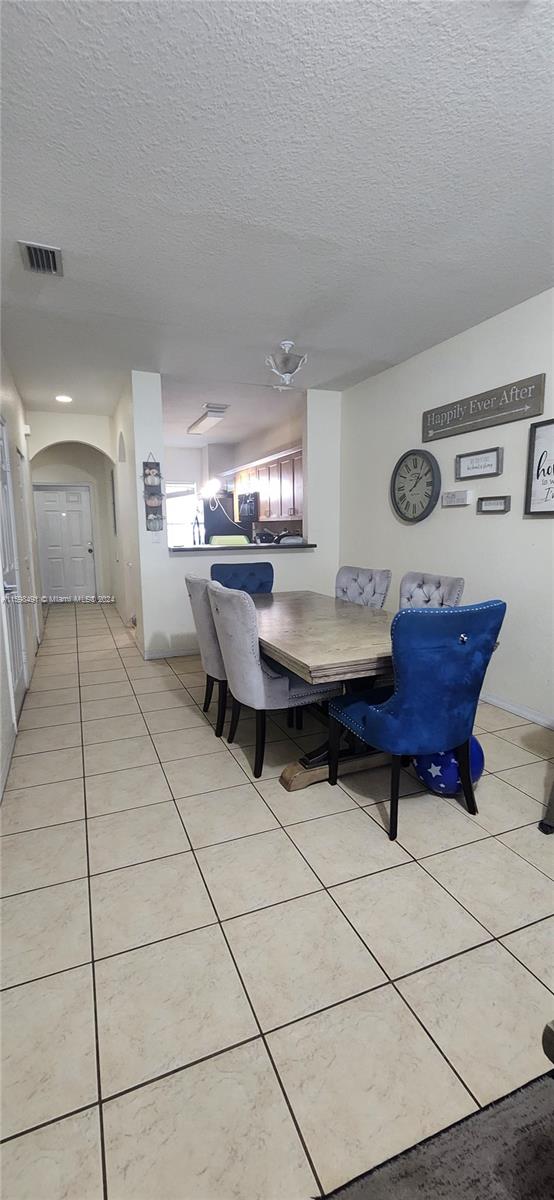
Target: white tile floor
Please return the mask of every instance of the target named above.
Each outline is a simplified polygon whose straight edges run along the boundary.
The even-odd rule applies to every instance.
[[[553,842],[536,829],[554,776],[554,734],[486,703],[479,706],[478,725],[488,768],[478,788],[479,815],[472,819],[458,801],[428,796],[409,772],[403,773],[398,842],[386,839],[388,772],[384,768],[348,776],[336,789],[322,783],[297,794],[284,792],[278,779],[282,766],[314,743],[319,724],[307,716],[303,733],[291,734],[282,713],[269,722],[265,771],[260,781],[252,780],[253,717],[245,712],[233,748],[213,735],[214,712],[202,715],[203,677],[197,657],[145,664],[113,609],[52,608],[27,698],[0,816],[2,868],[3,1195],[12,1200],[293,1200],[325,1193],[549,1069],[540,1047],[541,1026],[553,1016]]]

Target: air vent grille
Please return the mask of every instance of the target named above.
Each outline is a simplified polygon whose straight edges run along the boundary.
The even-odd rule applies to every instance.
[[[37,274],[63,276],[63,269],[61,249],[41,244],[33,243],[19,242],[23,262],[25,269]]]

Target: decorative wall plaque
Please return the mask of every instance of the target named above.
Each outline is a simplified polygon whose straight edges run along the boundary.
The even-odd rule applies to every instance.
[[[441,508],[466,506],[470,504],[472,499],[473,493],[467,490],[457,490],[453,491],[443,492],[441,498]]]
[[[554,516],[554,420],[550,419],[530,426],[525,505],[525,513],[529,515]]]
[[[163,529],[163,499],[162,495],[160,463],[154,460],[151,454],[147,461],[143,461],[143,477],[145,508],[145,519],[147,532],[156,532]]]
[[[489,449],[472,453],[458,454],[455,459],[455,476],[456,480],[485,477],[492,477],[500,475],[503,469],[503,450],[500,446]]]
[[[517,420],[528,419],[542,414],[544,406],[544,396],[545,374],[540,374],[500,386],[496,389],[424,411],[422,421],[422,442],[433,441],[462,433],[466,433]]]
[[[480,497],[477,501],[477,513],[483,514],[504,513],[509,513],[511,506],[511,496],[507,495],[503,496]]]

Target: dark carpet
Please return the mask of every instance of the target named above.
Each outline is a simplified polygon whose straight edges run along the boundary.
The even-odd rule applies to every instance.
[[[554,1195],[554,1073],[550,1073],[444,1131],[329,1194],[335,1200],[550,1200]]]

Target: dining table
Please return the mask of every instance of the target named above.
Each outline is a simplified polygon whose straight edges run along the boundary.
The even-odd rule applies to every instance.
[[[265,655],[311,684],[331,683],[346,684],[350,681],[368,679],[368,690],[376,682],[390,682],[392,674],[391,624],[394,614],[307,590],[253,595],[256,609],[260,647]],[[322,744],[284,768],[279,780],[286,790],[295,791],[326,779],[328,774],[327,743],[322,723]],[[339,775],[385,764],[389,757],[350,738],[339,755]]]

